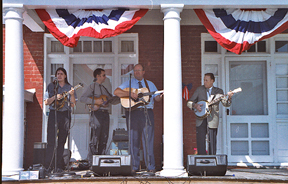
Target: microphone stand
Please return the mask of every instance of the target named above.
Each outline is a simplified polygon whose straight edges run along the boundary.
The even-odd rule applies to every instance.
[[[96,131],[94,132],[93,128],[90,124],[90,139],[89,143],[90,155],[88,152],[89,157],[88,160],[89,166],[92,166],[93,162],[93,151],[92,147],[93,145],[93,141],[92,143],[93,137],[91,136],[96,136],[92,134],[96,132]],[[93,112],[94,104],[95,88],[97,79],[96,77],[93,81],[94,85],[92,95],[92,101],[91,105],[90,112],[89,122],[91,122],[91,117],[93,122],[92,123],[92,124],[94,123]],[[94,128],[96,128],[95,126]],[[92,159],[91,157],[92,155]]]
[[[128,154],[129,152],[132,156],[133,158],[133,154],[130,153],[131,149],[130,147],[131,141],[131,130],[130,132],[131,128],[131,99],[132,101],[131,96],[131,75],[132,75],[130,72],[129,79],[129,110],[128,125],[129,136],[128,149]]]
[[[57,95],[59,84],[58,80],[56,78],[54,82],[54,86],[55,84],[54,88],[54,92],[55,98],[54,102],[55,114],[55,131],[54,129],[55,133],[54,131],[55,135],[54,134],[55,138],[54,155],[55,166],[54,164],[54,173],[56,173],[57,167],[57,156],[58,140],[57,132],[58,128],[57,113]]]

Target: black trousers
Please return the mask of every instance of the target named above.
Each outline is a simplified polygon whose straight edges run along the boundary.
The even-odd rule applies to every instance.
[[[91,131],[89,144],[88,155],[88,159],[89,163],[92,163],[93,155],[105,155],[106,153],[105,154],[109,132],[109,127],[110,121],[109,114],[107,110],[103,110],[99,109],[98,111],[93,111],[92,115],[94,116],[94,120],[95,119],[99,122],[98,126],[92,127],[90,129]]]
[[[199,127],[196,127],[197,148],[198,154],[201,155],[206,155],[206,143],[207,125],[207,118],[205,118],[202,123]],[[208,154],[211,155],[216,155],[217,133],[217,128],[209,128],[208,136],[209,142],[208,146],[209,148]]]
[[[70,117],[69,111],[57,111],[57,126],[58,132],[57,137],[58,135],[57,148],[57,168],[65,169],[64,161],[63,157],[64,147],[68,134],[70,127],[71,118]],[[55,144],[55,112],[54,110],[50,110],[48,118],[47,137],[47,145],[45,163],[44,165],[46,169],[50,168],[54,168],[55,164],[54,156],[55,152],[54,151],[56,147]]]

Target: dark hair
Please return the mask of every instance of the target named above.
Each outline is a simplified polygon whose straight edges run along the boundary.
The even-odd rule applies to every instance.
[[[63,67],[59,67],[56,71],[55,73],[55,77],[57,77],[57,73],[60,69],[66,76],[65,81],[65,83],[69,84],[67,77],[67,72],[66,71]]]
[[[94,70],[93,75],[95,79],[97,75],[101,75],[102,71],[106,72],[105,71],[105,70],[101,68],[98,68]]]
[[[142,71],[145,71],[145,69],[143,65],[138,63],[138,64],[135,65],[133,69],[134,71],[134,68],[138,65],[140,65],[142,67]]]
[[[213,73],[206,73],[205,76],[210,76],[210,77],[215,83],[215,78]]]

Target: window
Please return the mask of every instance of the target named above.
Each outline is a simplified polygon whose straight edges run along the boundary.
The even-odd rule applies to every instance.
[[[56,53],[54,52],[58,53],[56,52],[62,52],[63,54],[64,50],[64,45],[58,41],[51,41],[51,53]]]
[[[261,41],[257,42],[253,45],[247,50],[242,53],[263,53],[267,52],[266,45],[266,41]],[[229,51],[227,50],[227,52],[231,52]]]
[[[276,72],[275,70],[276,76],[276,95],[277,111],[277,115],[288,115],[288,64],[284,63],[278,63],[280,64],[276,64]]]
[[[113,45],[112,41],[106,40],[105,42],[104,40],[98,41],[99,40],[92,41],[84,40],[82,41],[80,40],[77,45],[77,46],[73,48],[73,53],[107,53],[111,53],[113,52],[112,45]]]
[[[275,41],[275,52],[283,52],[288,53],[288,41]]]

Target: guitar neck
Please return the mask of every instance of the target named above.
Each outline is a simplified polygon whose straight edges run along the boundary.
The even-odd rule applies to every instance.
[[[159,91],[152,92],[144,93],[143,92],[143,96],[147,96],[155,94],[162,93],[165,91],[163,90]]]
[[[227,94],[223,95],[221,95],[221,96],[215,99],[208,103],[208,105],[210,105],[216,103],[225,97],[229,95]],[[240,88],[235,89],[232,91],[230,92],[233,93],[237,93],[242,91],[243,90],[239,87]]]
[[[81,87],[83,87],[83,84],[80,83],[76,85],[73,89],[75,90]],[[69,96],[68,95],[72,90],[67,91],[69,92],[65,92],[61,95],[63,95],[63,97]]]

